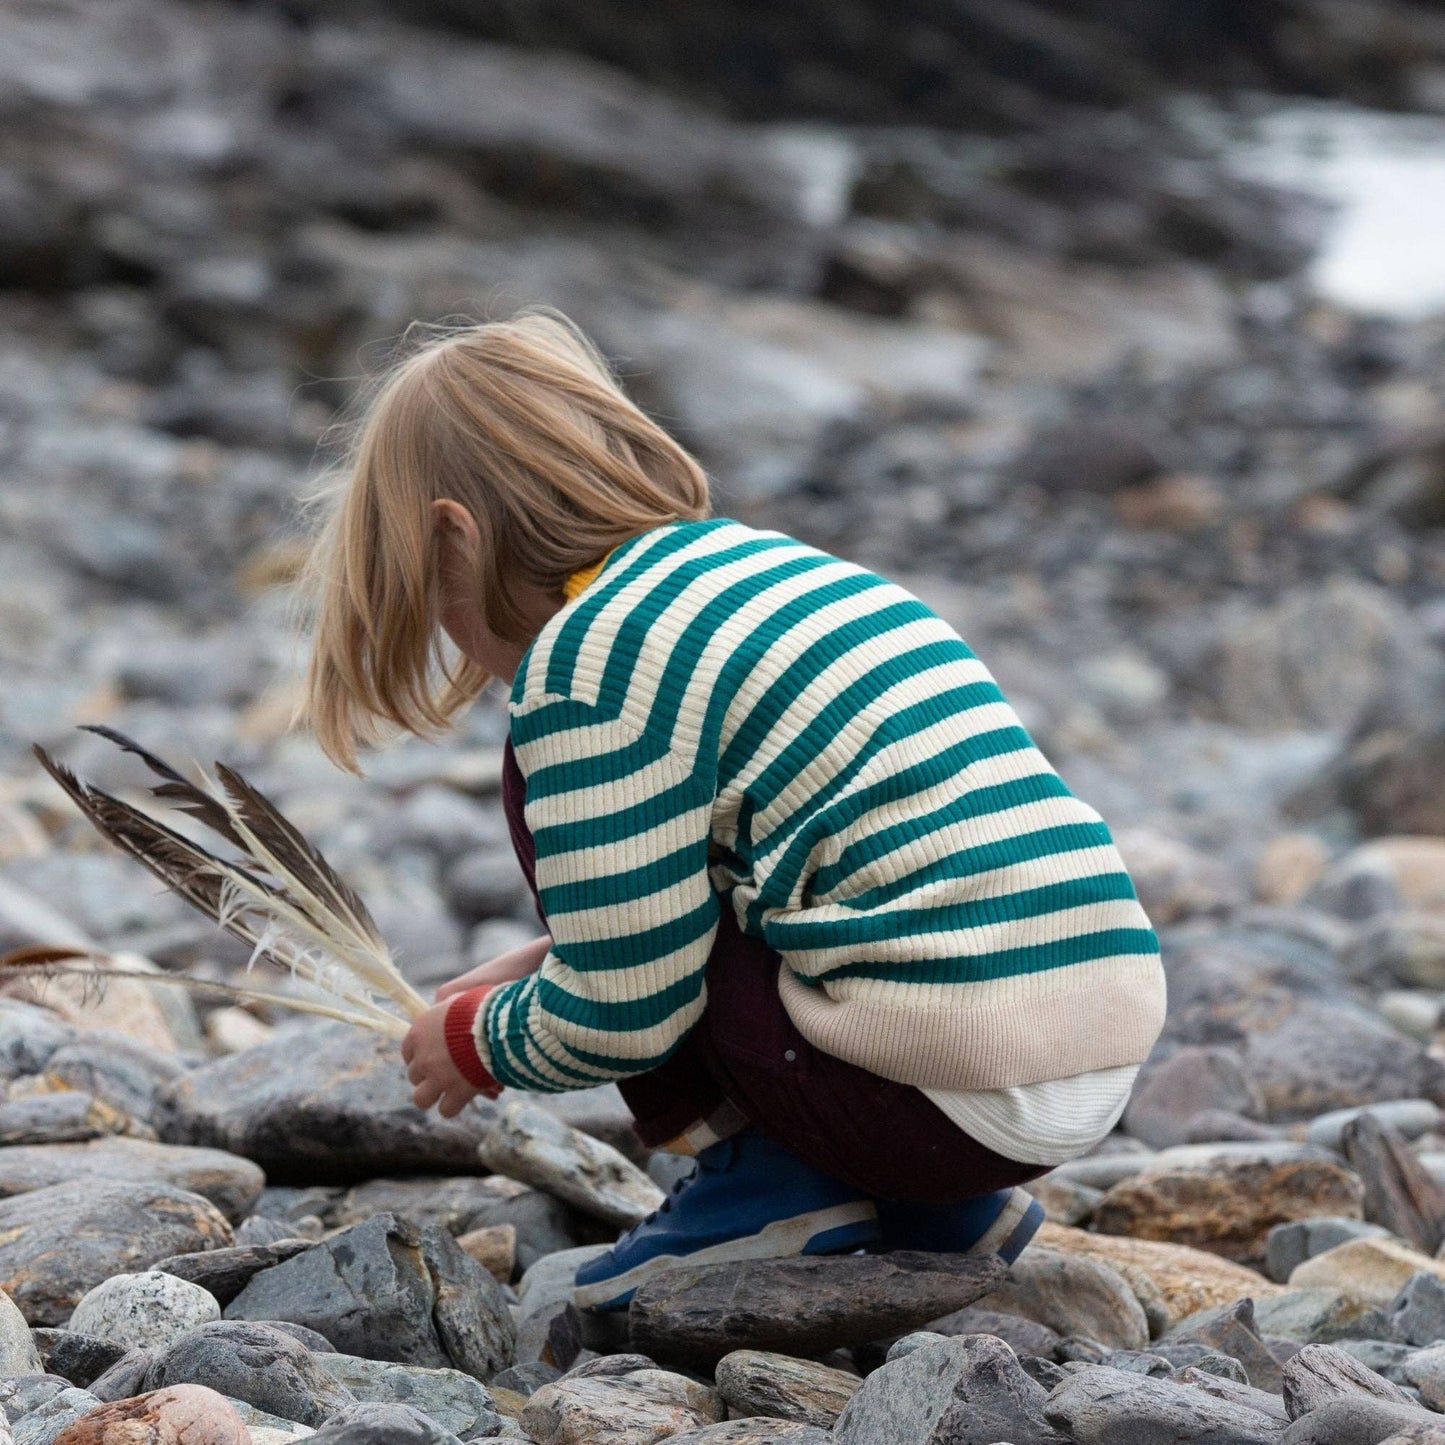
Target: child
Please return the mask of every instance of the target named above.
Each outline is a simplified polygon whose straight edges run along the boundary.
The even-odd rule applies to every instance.
[[[997,1253],[1012,1261],[1043,1217],[1021,1184],[1092,1147],[1113,1128],[1163,1022],[1165,994],[1157,940],[1103,820],[1073,795],[1030,738],[986,668],[954,630],[899,585],[785,535],[710,514],[707,480],[693,459],[624,397],[595,348],[560,314],[536,307],[513,318],[438,335],[398,363],[373,397],[313,566],[320,612],[309,680],[310,717],[328,754],[347,767],[383,724],[433,736],[494,676],[510,685],[505,801],[515,847],[547,933],[443,987],[402,1048],[418,1105],[452,1116],[479,1092],[572,1090],[617,1080],[644,1144],[697,1155],[696,1169],[651,1217],[577,1274],[578,1304],[613,1310],[668,1264],[890,1247]]]

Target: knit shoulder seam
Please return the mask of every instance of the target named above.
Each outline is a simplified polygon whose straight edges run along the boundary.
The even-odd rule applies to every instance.
[[[624,714],[623,707],[614,705],[605,706],[599,702],[577,696],[570,692],[544,691],[530,694],[521,703],[508,703],[508,713],[515,718],[523,717],[548,705],[567,704],[592,714],[595,722],[619,724],[637,739],[648,738],[674,759],[689,776],[700,776],[697,758],[689,756],[674,745],[671,735],[665,735],[647,720],[640,724]]]

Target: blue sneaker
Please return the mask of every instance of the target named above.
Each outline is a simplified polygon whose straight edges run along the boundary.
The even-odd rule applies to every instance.
[[[870,1252],[902,1250],[979,1255],[996,1254],[1012,1265],[1046,1219],[1044,1209],[1024,1188],[1016,1187],[949,1204],[929,1204],[876,1200],[880,1237]]]
[[[699,1152],[694,1172],[678,1182],[658,1210],[626,1233],[608,1253],[578,1268],[573,1299],[579,1308],[600,1311],[625,1309],[640,1286],[673,1266],[833,1253],[855,1250],[879,1238],[875,1201],[854,1188],[821,1172],[752,1127]]]

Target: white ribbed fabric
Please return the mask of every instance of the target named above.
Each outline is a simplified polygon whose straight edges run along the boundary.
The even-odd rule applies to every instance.
[[[1093,1071],[1058,1080],[988,1091],[941,1091],[923,1088],[922,1092],[955,1124],[980,1143],[1004,1157],[1025,1162],[1056,1165],[1085,1154],[1113,1130],[1125,1108],[1140,1067],[1131,1065]]]

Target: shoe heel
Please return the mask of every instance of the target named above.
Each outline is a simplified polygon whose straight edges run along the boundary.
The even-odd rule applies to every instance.
[[[996,1252],[1009,1266],[1013,1263],[1032,1240],[1047,1217],[1044,1208],[1037,1200],[1031,1198],[1022,1218]]]

